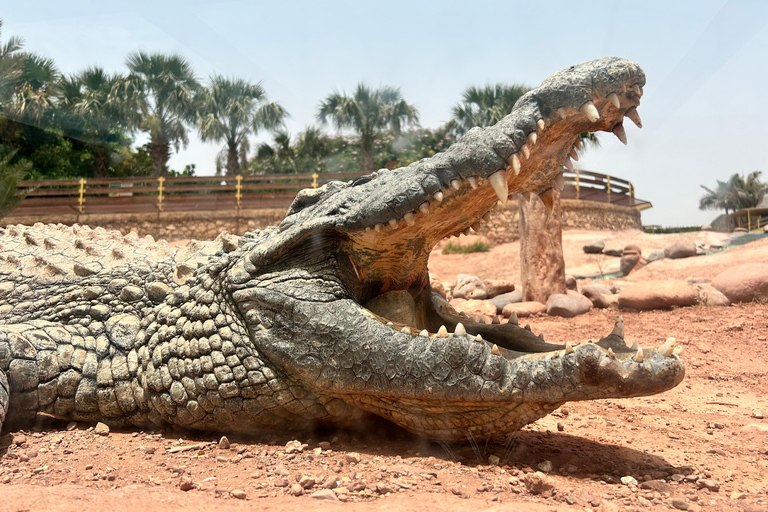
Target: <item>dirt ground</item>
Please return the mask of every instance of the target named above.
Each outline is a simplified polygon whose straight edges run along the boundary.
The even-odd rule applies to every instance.
[[[253,438],[230,437],[231,447],[219,447],[219,436],[176,430],[155,432],[121,431],[99,436],[91,425],[62,423],[22,432],[4,432],[0,439],[0,511],[151,510],[289,510],[411,510],[415,509],[484,511],[533,510],[740,510],[746,512],[768,511],[768,305],[750,304],[723,308],[696,307],[646,312],[622,312],[628,341],[654,347],[673,335],[683,347],[688,373],[680,386],[662,395],[645,398],[569,403],[500,444],[479,441],[446,447],[419,439],[388,425],[369,425],[358,432],[332,431]],[[768,261],[768,239],[715,255],[654,263],[630,279],[710,277],[739,261]],[[459,272],[518,281],[518,244],[508,244],[483,254],[447,256],[435,253],[429,267],[448,282]],[[585,341],[607,335],[620,311],[594,310],[573,320],[540,316],[527,319],[535,332],[544,331],[546,339]],[[638,232],[599,233],[566,231],[565,250],[568,269],[598,264],[580,250],[585,240],[610,237],[618,245],[635,242],[646,252],[667,246],[674,237],[709,237],[713,234],[643,235]],[[543,471],[552,487],[537,495],[525,485],[538,478],[534,472]]]

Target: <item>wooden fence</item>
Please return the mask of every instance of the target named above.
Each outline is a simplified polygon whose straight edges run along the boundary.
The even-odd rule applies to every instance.
[[[27,194],[8,217],[33,216],[47,216],[59,214],[100,214],[210,211],[274,208],[287,208],[301,189],[315,188],[331,180],[346,180],[362,176],[361,172],[324,174],[280,174],[251,176],[139,178],[122,178],[20,181],[18,187]],[[635,198],[633,184],[619,178],[583,170],[565,173],[566,186],[562,194],[563,198],[604,202],[642,209],[650,207],[651,203]]]

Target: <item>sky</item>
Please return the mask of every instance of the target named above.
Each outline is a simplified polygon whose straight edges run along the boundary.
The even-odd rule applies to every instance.
[[[610,133],[601,134],[601,148],[587,150],[576,167],[632,180],[638,197],[653,202],[653,208],[642,213],[642,223],[671,226],[706,225],[721,212],[698,210],[702,184],[713,187],[733,174],[762,170],[768,179],[768,3],[762,0],[676,1],[460,1],[298,1],[134,0],[86,1],[37,0],[33,2],[7,2],[0,12],[4,21],[2,41],[13,35],[24,37],[25,49],[53,59],[61,72],[71,74],[96,64],[111,72],[125,72],[125,56],[134,51],[178,53],[186,57],[202,80],[216,73],[262,83],[271,101],[279,101],[291,116],[285,125],[293,135],[314,124],[319,101],[335,90],[351,92],[358,83],[399,86],[405,99],[418,107],[422,126],[435,128],[449,120],[451,110],[467,86],[501,82],[537,85],[559,69],[600,57],[617,56],[637,61],[646,72],[647,82],[639,111],[644,122],[642,131],[627,121],[628,146],[624,146]],[[191,132],[189,146],[171,157],[170,167],[179,170],[194,162],[198,175],[213,175],[219,146],[202,142]]]

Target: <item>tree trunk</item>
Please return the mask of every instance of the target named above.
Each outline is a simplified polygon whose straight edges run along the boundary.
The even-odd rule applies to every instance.
[[[362,171],[366,173],[371,173],[375,170],[374,166],[373,147],[373,141],[363,136],[361,139],[361,161]]]
[[[519,232],[521,239],[521,280],[524,301],[537,301],[545,304],[550,294],[561,294],[566,292],[565,271],[562,243],[562,212],[560,202],[560,192],[554,191],[554,208],[552,214],[548,215],[544,203],[533,193],[530,203],[520,196]]]
[[[94,154],[93,174],[95,178],[102,178],[109,177],[109,169],[110,159],[109,148],[104,146],[98,146],[92,150]]]
[[[152,177],[167,176],[168,172],[167,164],[170,156],[170,144],[167,140],[152,140],[150,146],[150,157],[153,167]]]
[[[227,170],[226,175],[231,176],[238,174],[239,170],[239,161],[237,147],[236,143],[233,141],[227,141]]]

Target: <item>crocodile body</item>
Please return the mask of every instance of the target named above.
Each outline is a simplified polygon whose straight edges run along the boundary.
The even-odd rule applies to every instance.
[[[657,349],[628,348],[624,342],[622,324],[596,344],[549,344],[515,324],[481,325],[461,316],[430,289],[427,270],[428,253],[440,239],[475,225],[496,203],[516,193],[538,193],[546,205],[559,182],[579,132],[609,130],[623,138],[623,117],[640,122],[636,111],[646,78],[636,63],[609,57],[563,70],[520,99],[510,115],[492,128],[472,130],[446,152],[393,171],[382,171],[349,183],[332,182],[320,188],[300,192],[280,225],[239,237],[223,234],[213,242],[196,242],[176,251],[151,239],[77,226],[7,226],[0,236],[0,424],[25,425],[43,416],[124,426],[176,425],[200,430],[252,432],[330,424],[352,426],[371,413],[433,439],[462,439],[469,435],[502,436],[551,412],[566,401],[647,395],[667,390],[682,381],[685,368],[670,342]]]

